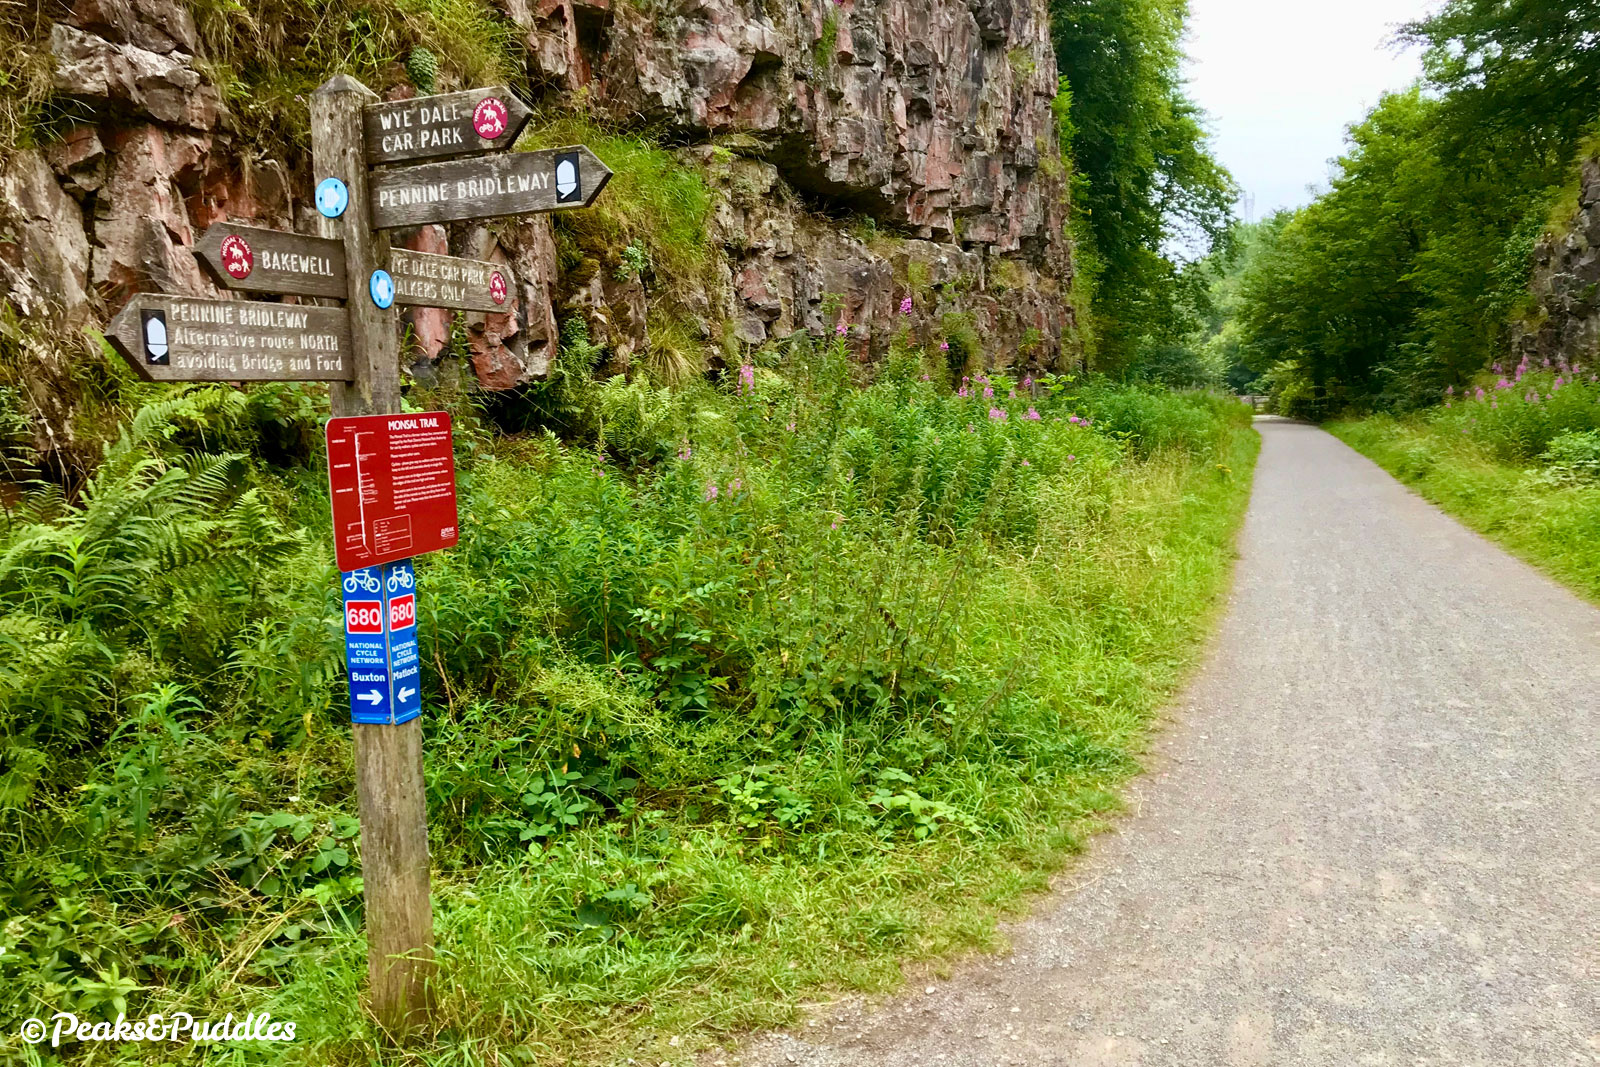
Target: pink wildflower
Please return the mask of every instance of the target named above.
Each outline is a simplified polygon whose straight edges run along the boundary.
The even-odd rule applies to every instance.
[[[941,351],[948,352],[950,347],[948,341],[941,341],[940,347]]]
[[[836,327],[836,335],[842,337],[848,332],[849,326],[847,322],[841,320]]]
[[[992,398],[994,395],[993,387],[987,386],[984,389],[983,394],[985,398]]]
[[[911,297],[907,296],[900,302],[900,313],[903,315],[910,315],[913,307],[913,302]]]
[[[1041,421],[1041,416],[1034,407],[1030,406],[1024,418],[1030,421]]]
[[[715,482],[708,482],[703,499],[708,502],[716,500],[718,496],[718,489]]]
[[[989,412],[989,418],[993,420],[998,420],[1005,421],[1008,417],[1008,413],[1004,410],[996,407],[992,407]]]
[[[741,366],[739,371],[741,384],[740,389],[741,395],[747,391],[753,393],[754,391],[754,366],[746,364]]]

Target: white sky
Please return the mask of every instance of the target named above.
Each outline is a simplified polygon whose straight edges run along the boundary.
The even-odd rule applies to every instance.
[[[1306,186],[1326,187],[1330,161],[1342,153],[1344,128],[1364,116],[1384,91],[1407,87],[1420,73],[1420,58],[1415,49],[1398,52],[1389,42],[1396,26],[1437,6],[1437,0],[1191,0],[1188,77],[1191,96],[1209,113],[1216,154],[1254,201],[1253,219],[1259,220],[1277,208],[1298,206],[1313,198]]]

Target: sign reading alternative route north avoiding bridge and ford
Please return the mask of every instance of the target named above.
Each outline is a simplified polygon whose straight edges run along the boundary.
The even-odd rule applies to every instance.
[[[349,319],[346,309],[147,294],[135,296],[111,322],[105,337],[140,375],[153,381],[351,381],[354,376]]]

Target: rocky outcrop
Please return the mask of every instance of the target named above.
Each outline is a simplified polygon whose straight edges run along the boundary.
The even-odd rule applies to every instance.
[[[661,0],[646,4],[590,0],[506,0],[505,10],[525,29],[532,63],[545,82],[587,92],[596,106],[618,119],[646,121],[680,141],[721,143],[744,160],[722,181],[716,231],[728,257],[731,298],[719,309],[735,322],[739,339],[754,344],[796,329],[819,330],[824,293],[838,293],[876,350],[881,352],[901,302],[917,285],[895,262],[953,275],[916,303],[917,315],[971,314],[1003,351],[1031,345],[1034,362],[1053,362],[1073,334],[1072,311],[1059,296],[1073,276],[1064,229],[1068,202],[1051,106],[1058,86],[1043,0]],[[863,243],[817,217],[870,217],[882,239]],[[710,146],[694,153],[703,165],[715,162]],[[1022,282],[992,288],[995,275]]]
[[[58,185],[43,152],[25,151],[14,156],[0,172],[0,278],[11,302],[21,315],[29,317],[83,312],[86,308],[90,250],[79,205]]]
[[[428,227],[393,235],[409,247],[505,261],[520,279],[507,313],[462,317],[426,308],[409,312],[413,374],[426,379],[441,359],[462,357],[485,389],[510,389],[546,375],[558,349],[560,320],[581,315],[607,354],[602,373],[627,373],[651,353],[652,323],[668,302],[677,344],[697,330],[708,354],[830,331],[845,321],[864,361],[880,354],[903,328],[932,345],[958,322],[993,346],[1000,360],[1054,365],[1072,337],[1066,184],[1049,107],[1057,86],[1043,0],[490,0],[526,35],[529,82],[561,105],[578,99],[602,121],[653,131],[703,177],[713,196],[706,277],[662,279],[616,261],[621,249],[562,249],[548,218]],[[204,228],[225,219],[313,233],[310,167],[305,159],[264,159],[238,131],[203,61],[203,45],[187,5],[178,0],[76,0],[50,32],[55,92],[81,120],[43,147],[0,160],[0,284],[21,314],[108,315],[141,290],[220,296],[191,251]],[[414,93],[397,64],[390,84],[373,87],[392,99]]]
[[[1600,354],[1600,156],[1588,158],[1582,166],[1577,211],[1564,230],[1545,236],[1535,249],[1531,291],[1535,301],[1534,313],[1513,329],[1513,348],[1520,354],[1547,359],[1565,358],[1569,363],[1591,365]]]

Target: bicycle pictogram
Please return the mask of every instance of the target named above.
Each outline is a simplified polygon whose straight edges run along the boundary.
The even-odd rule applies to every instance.
[[[350,593],[361,591],[372,593],[378,593],[382,587],[382,582],[377,576],[373,574],[370,568],[360,570],[349,572],[345,575],[343,585],[345,592]]]
[[[408,567],[396,567],[390,573],[387,580],[388,584],[388,590],[391,594],[402,588],[409,590],[414,587],[415,581],[412,570]]]

